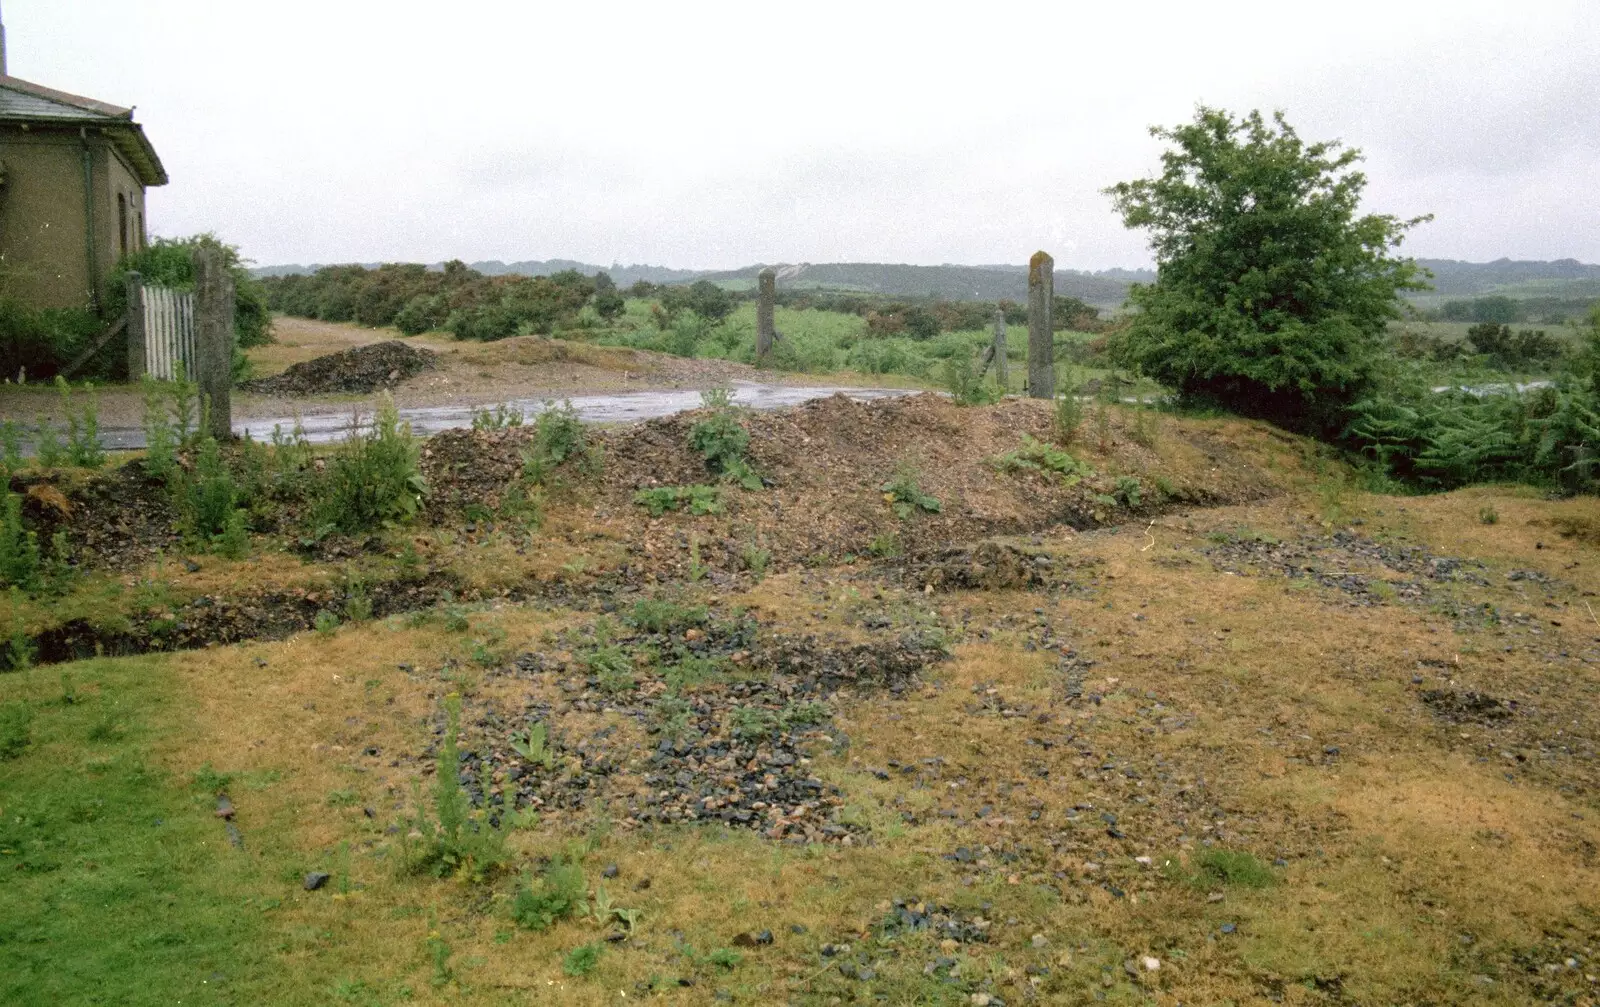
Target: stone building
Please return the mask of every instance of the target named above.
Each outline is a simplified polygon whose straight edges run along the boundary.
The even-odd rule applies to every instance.
[[[130,109],[66,93],[6,75],[0,53],[0,294],[34,308],[100,308],[112,268],[123,255],[145,247],[145,189],[169,181],[159,158]]]

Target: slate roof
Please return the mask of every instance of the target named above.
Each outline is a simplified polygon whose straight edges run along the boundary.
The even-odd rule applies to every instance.
[[[56,90],[11,76],[0,75],[0,123],[20,123],[68,126],[95,126],[104,131],[124,156],[131,162],[145,186],[165,185],[169,179],[159,158],[140,125],[133,122],[133,110]]]

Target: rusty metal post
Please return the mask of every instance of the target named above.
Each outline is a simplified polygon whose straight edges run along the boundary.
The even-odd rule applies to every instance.
[[[758,276],[756,363],[761,364],[772,350],[775,339],[775,290],[776,272],[769,267],[761,270]]]
[[[1052,399],[1055,391],[1055,376],[1052,313],[1053,297],[1053,259],[1042,250],[1035,253],[1030,260],[1028,279],[1029,295],[1029,336],[1027,393],[1030,397]]]
[[[232,438],[230,396],[234,339],[234,295],[233,282],[220,249],[202,247],[195,251],[196,282],[195,297],[196,374],[208,421],[207,431],[221,443]]]

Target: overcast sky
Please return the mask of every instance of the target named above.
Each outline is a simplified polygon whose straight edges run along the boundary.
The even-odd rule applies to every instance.
[[[1156,171],[1159,149],[1146,127],[1186,120],[1200,102],[1237,110],[1282,108],[1305,139],[1338,138],[1365,151],[1369,210],[1435,217],[1406,243],[1411,255],[1472,259],[1573,257],[1600,262],[1600,2],[1232,2],[883,4],[866,2],[625,3],[134,0],[3,0],[11,74],[120,105],[134,105],[173,181],[149,195],[152,233],[216,232],[259,263],[573,258],[717,269],[762,261],[1023,262],[1036,247],[1051,251],[1060,267],[1094,269],[1150,262],[1142,235],[1123,230],[1101,188]]]

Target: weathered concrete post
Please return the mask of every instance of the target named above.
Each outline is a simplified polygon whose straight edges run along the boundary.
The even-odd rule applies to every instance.
[[[1009,394],[1009,370],[1008,363],[1007,330],[1004,311],[997,307],[994,314],[993,347],[997,381],[1003,394]]]
[[[196,372],[201,396],[208,409],[208,432],[220,442],[232,439],[230,398],[232,353],[234,344],[234,284],[219,249],[202,247],[195,252],[196,281],[195,298]]]
[[[761,270],[758,276],[756,363],[760,365],[771,351],[775,340],[775,290],[776,272],[769,267]]]
[[[1029,337],[1027,393],[1030,397],[1052,399],[1055,391],[1055,377],[1052,316],[1053,294],[1053,259],[1041,249],[1031,257],[1028,276],[1029,298]]]
[[[142,277],[137,271],[130,271],[126,276],[126,329],[128,374],[130,382],[139,382],[147,372],[146,349],[146,334]]]

